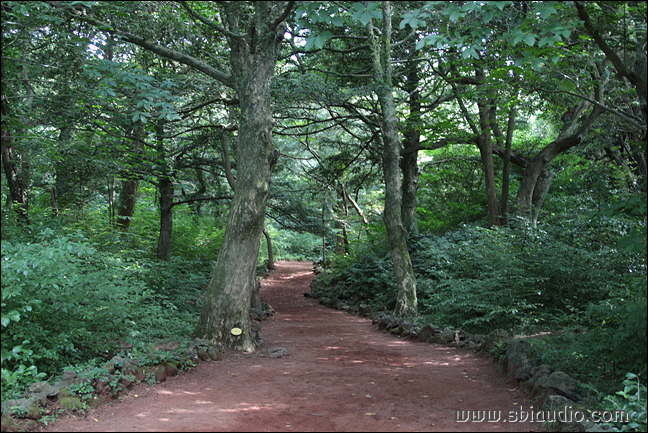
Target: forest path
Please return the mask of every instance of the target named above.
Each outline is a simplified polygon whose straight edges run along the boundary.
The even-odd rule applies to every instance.
[[[368,319],[323,307],[317,301],[303,296],[314,277],[310,263],[292,262],[276,262],[277,268],[262,284],[261,298],[276,310],[276,315],[262,323],[263,348],[253,355],[229,351],[223,361],[200,364],[189,372],[154,386],[141,384],[120,402],[100,406],[84,419],[61,419],[49,431],[444,431],[541,431],[540,423],[490,422],[456,422],[456,410],[499,410],[504,421],[510,411],[530,410],[531,405],[522,392],[498,373],[496,365],[487,356],[453,348],[407,340],[377,330]],[[273,347],[285,347],[291,355],[278,358],[260,357]]]

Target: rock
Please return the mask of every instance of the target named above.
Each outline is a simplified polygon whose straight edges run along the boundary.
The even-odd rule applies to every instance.
[[[72,385],[81,381],[76,372],[68,371],[64,371],[61,380],[55,383],[54,386],[60,389],[69,387]]]
[[[524,381],[528,380],[532,376],[531,372],[533,368],[531,365],[527,365],[523,367],[522,367],[515,371],[514,378],[518,381]]]
[[[313,267],[313,272],[317,275],[323,272],[323,268],[319,265],[317,265]]]
[[[177,366],[174,361],[169,362],[165,361],[162,361],[161,365],[163,366],[165,370],[165,374],[167,377],[171,377],[176,376],[179,372],[179,368],[178,370]]]
[[[358,307],[358,313],[362,316],[368,316],[371,314],[371,310],[369,306],[363,303],[361,303]]]
[[[2,413],[17,418],[26,418],[36,420],[40,419],[40,409],[39,398],[32,396],[27,398],[21,398],[17,400],[8,400],[2,404]]]
[[[137,372],[138,366],[138,362],[128,358],[123,358],[118,356],[114,356],[109,362],[113,364],[116,370],[120,371],[124,375],[133,375]]]
[[[149,367],[145,366],[140,366],[134,376],[136,381],[141,382],[148,378],[149,374],[150,374],[151,370]]]
[[[453,344],[457,344],[459,340],[459,336],[457,331],[454,331],[448,327],[445,327],[438,336],[438,340],[440,343],[448,345]]]
[[[218,361],[222,360],[224,351],[221,346],[211,345],[207,348],[206,352],[210,360]]]
[[[440,328],[432,324],[425,324],[421,329],[418,337],[419,341],[426,342],[430,342],[430,339],[435,335],[441,333]]]
[[[486,336],[486,349],[490,351],[496,344],[510,339],[508,332],[500,329],[496,329],[490,333]]]
[[[45,397],[53,397],[59,395],[59,388],[55,386],[49,384],[45,382],[37,382],[29,385],[29,392],[35,395],[42,395]]]
[[[550,366],[546,364],[542,364],[541,366],[535,367],[531,370],[531,376],[528,380],[525,385],[527,389],[532,389],[535,384],[540,377],[551,374],[554,370]]]
[[[253,338],[255,345],[258,347],[262,346],[264,342],[264,339],[262,334],[259,329],[259,331],[257,331],[255,336]]]
[[[289,356],[289,351],[285,348],[273,348],[268,351],[268,356],[271,358],[277,358],[285,356]]]
[[[535,365],[535,350],[531,344],[524,340],[511,340],[508,344],[503,362],[509,378],[514,378],[516,373],[520,368],[530,366],[532,369]]]
[[[78,411],[84,409],[84,405],[80,398],[76,396],[68,396],[66,397],[60,397],[59,400],[60,405],[65,409],[71,411]]]
[[[479,351],[480,349],[481,348],[479,343],[475,343],[477,342],[470,340],[472,341],[468,341],[464,347],[469,350],[474,351]]]
[[[534,387],[534,393],[538,387],[539,388],[550,390],[550,394],[558,394],[563,396],[574,402],[581,400],[584,396],[584,390],[581,384],[566,373],[560,371],[556,371],[547,376],[543,376],[538,379]]]
[[[206,362],[210,360],[212,358],[209,356],[208,349],[210,347],[199,347],[198,350],[197,355],[199,360]]]
[[[544,401],[542,407],[543,410],[564,410],[565,406],[572,406],[574,402],[561,395],[548,395]]]
[[[165,367],[162,365],[151,366],[151,371],[154,376],[155,382],[160,383],[166,381],[166,376]]]
[[[116,372],[116,366],[114,362],[110,361],[109,361],[104,364],[103,369],[107,371],[108,373],[112,375],[113,374]]]
[[[262,303],[262,310],[265,311],[266,315],[269,317],[274,316],[274,315],[276,312],[270,305],[266,303]]]

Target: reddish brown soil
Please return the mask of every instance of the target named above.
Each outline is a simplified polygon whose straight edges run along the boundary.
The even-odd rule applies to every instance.
[[[541,431],[539,423],[490,422],[456,422],[456,410],[500,410],[504,421],[510,411],[528,410],[531,405],[514,383],[507,382],[497,370],[496,364],[486,356],[452,348],[407,340],[376,330],[370,320],[320,306],[317,301],[303,296],[314,276],[308,263],[278,262],[276,271],[262,283],[261,297],[276,310],[276,315],[262,324],[264,347],[254,355],[232,352],[221,362],[203,363],[185,374],[154,386],[140,385],[121,401],[101,406],[83,418],[59,420],[50,430],[63,431]],[[265,353],[273,347],[286,347],[291,356],[271,359]]]

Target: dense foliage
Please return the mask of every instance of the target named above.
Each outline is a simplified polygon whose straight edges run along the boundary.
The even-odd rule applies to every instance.
[[[407,231],[410,236],[401,252],[410,254],[416,281],[414,306],[417,320],[484,334],[500,327],[519,335],[534,334],[545,359],[610,394],[624,386],[623,394],[605,399],[607,405],[645,410],[646,356],[646,118],[646,2],[2,2],[2,92],[2,398],[14,396],[36,379],[53,377],[70,364],[94,363],[128,348],[156,341],[180,341],[196,329],[203,300],[213,301],[221,288],[209,283],[224,242],[239,245],[253,233],[262,239],[257,269],[272,265],[268,259],[317,260],[328,266],[318,279],[347,304],[369,304],[373,311],[397,311],[399,290],[388,240]],[[269,75],[242,85],[262,64]],[[233,257],[222,269],[252,268]],[[267,177],[241,183],[241,179],[262,173]],[[256,238],[245,248],[256,256]],[[260,37],[269,25],[273,38]],[[387,199],[392,217],[384,220]]]

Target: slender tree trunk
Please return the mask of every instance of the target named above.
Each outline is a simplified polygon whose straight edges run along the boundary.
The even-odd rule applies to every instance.
[[[402,196],[400,170],[400,151],[401,145],[398,136],[398,123],[395,104],[393,96],[390,40],[391,36],[391,13],[390,2],[382,1],[383,24],[382,35],[380,43],[374,35],[371,20],[367,27],[372,51],[374,78],[378,86],[377,94],[381,105],[382,117],[380,123],[383,142],[383,168],[385,187],[385,194],[384,221],[386,226],[389,246],[392,258],[395,273],[398,292],[394,314],[398,316],[413,316],[417,314],[416,284],[412,265],[407,245],[407,232],[402,224],[401,215]]]
[[[170,257],[171,244],[173,228],[173,210],[174,188],[173,180],[170,176],[162,175],[159,180],[160,202],[160,227],[158,244],[157,249],[157,259],[163,261],[168,261]]]
[[[136,202],[136,197],[139,181],[136,177],[131,178],[123,181],[122,188],[119,198],[118,212],[116,226],[122,231],[127,232],[131,224]]]
[[[407,116],[405,128],[403,133],[404,137],[403,145],[405,152],[400,163],[403,175],[403,180],[401,214],[404,227],[410,237],[418,235],[417,196],[419,181],[418,154],[418,150],[407,152],[407,150],[420,148],[420,131],[419,124],[421,121],[421,107],[419,85],[420,87],[420,81],[417,68],[417,62],[412,61],[408,64],[406,72],[407,78],[404,88],[410,95],[409,104],[409,115]]]
[[[9,198],[12,204],[17,204],[16,208],[19,220],[29,224],[28,211],[27,186],[27,180],[26,175],[20,166],[20,162],[13,144],[14,139],[5,120],[8,119],[8,108],[3,97],[1,104],[2,122],[1,151],[3,168],[9,189]]]
[[[514,128],[516,112],[516,108],[512,107],[509,112],[506,137],[505,142],[505,147],[503,171],[502,176],[503,176],[502,187],[501,221],[502,225],[507,225],[509,217],[509,205],[510,183],[510,165],[511,155],[512,139]]]
[[[268,254],[267,269],[270,270],[274,270],[275,268],[273,250],[272,245],[271,238],[267,230],[264,227],[263,231],[263,235],[265,236],[267,246]]]
[[[236,188],[230,210],[224,239],[212,277],[208,286],[199,322],[193,336],[217,341],[240,350],[254,351],[255,347],[251,334],[249,315],[250,300],[255,281],[255,274],[272,171],[279,157],[279,152],[273,143],[272,134],[273,124],[270,87],[285,29],[275,21],[286,5],[273,2],[259,2],[255,4],[254,24],[246,38],[229,37],[231,66],[241,111],[237,157],[237,169]],[[231,23],[238,22],[239,6],[233,2],[224,5],[226,15]],[[234,326],[244,331],[238,336],[231,333]]]
[[[123,170],[123,178],[122,189],[120,192],[116,225],[122,232],[127,232],[131,224],[135,209],[137,192],[139,181],[139,176],[128,169]],[[135,136],[133,142],[128,144],[129,150],[129,154],[133,155],[137,155],[142,151],[143,145],[141,141],[141,137],[143,133],[143,124],[137,123],[132,129],[131,133]],[[128,158],[131,165],[137,164],[139,156],[133,156]],[[157,139],[162,141],[161,133],[164,131],[160,131]],[[158,147],[162,146],[161,142]],[[159,128],[163,128],[160,124]]]
[[[501,224],[500,219],[500,215],[494,171],[494,165],[492,147],[491,122],[490,109],[490,101],[483,99],[478,100],[480,132],[477,142],[481,154],[483,169],[484,173],[488,207],[489,221],[489,226],[498,226]],[[480,82],[484,82],[485,78],[482,69],[478,68],[476,76]]]

